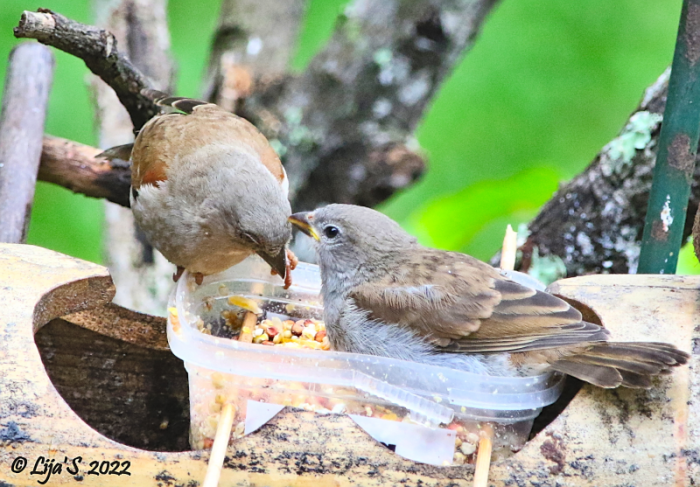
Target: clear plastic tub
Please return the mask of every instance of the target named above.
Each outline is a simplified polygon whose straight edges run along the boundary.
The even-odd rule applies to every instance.
[[[168,339],[173,353],[184,361],[189,375],[191,419],[190,442],[194,449],[209,448],[213,440],[220,410],[225,402],[237,406],[232,441],[259,428],[286,405],[325,414],[347,413],[372,436],[406,458],[436,465],[459,464],[473,462],[480,431],[487,428],[493,432],[494,460],[520,449],[527,439],[534,419],[543,407],[556,401],[561,392],[563,377],[557,373],[528,377],[493,377],[392,359],[339,352],[272,347],[231,340],[232,329],[221,313],[246,312],[228,303],[229,296],[240,296],[254,300],[267,316],[296,319],[322,319],[319,272],[316,266],[300,263],[293,275],[295,285],[284,291],[280,277],[270,275],[269,266],[256,256],[222,273],[206,277],[202,285],[197,287],[190,275],[184,274],[172,295],[168,324]]]

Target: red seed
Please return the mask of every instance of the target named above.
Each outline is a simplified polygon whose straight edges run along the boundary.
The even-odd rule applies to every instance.
[[[302,334],[304,329],[304,325],[302,321],[300,320],[295,323],[292,327],[291,331],[293,335],[297,336],[301,336]]]

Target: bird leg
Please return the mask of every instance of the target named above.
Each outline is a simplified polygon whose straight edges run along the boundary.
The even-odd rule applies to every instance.
[[[285,281],[284,289],[288,289],[292,284],[291,270],[295,270],[297,266],[299,261],[295,255],[290,249],[286,249],[287,259]]]
[[[185,269],[184,267],[178,266],[177,265],[177,269],[176,273],[174,273],[172,277],[174,282],[176,282],[179,280],[183,273]]]
[[[288,289],[292,284],[291,271],[297,268],[299,261],[295,255],[290,249],[286,249],[286,257],[287,255],[286,264],[286,268],[284,284],[284,289]],[[278,273],[273,269],[271,269],[271,275],[277,275]]]

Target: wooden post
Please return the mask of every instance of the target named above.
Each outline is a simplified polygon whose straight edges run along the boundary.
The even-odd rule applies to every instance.
[[[14,48],[10,55],[9,64],[2,102],[2,111],[0,115],[0,242],[13,243],[24,243],[26,236],[42,149],[45,117],[49,92],[52,80],[54,62],[52,54],[48,48],[37,43],[23,43]]]

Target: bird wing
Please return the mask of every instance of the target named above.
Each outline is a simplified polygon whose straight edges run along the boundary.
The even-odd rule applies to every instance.
[[[369,318],[410,328],[447,352],[472,353],[486,353],[536,350],[593,341],[603,341],[608,334],[600,326],[582,321],[582,315],[566,302],[550,294],[532,289],[505,278],[494,268],[468,255],[425,249],[418,257],[394,266],[385,278],[355,287],[351,296],[358,308],[367,311]]]
[[[159,105],[170,106],[182,111],[187,115],[172,113],[159,116],[151,120],[143,127],[136,140],[132,154],[132,185],[137,189],[143,184],[152,184],[157,186],[158,182],[167,180],[168,168],[183,161],[187,161],[190,154],[208,146],[217,147],[228,145],[238,150],[250,150],[284,188],[288,186],[286,174],[279,158],[263,134],[248,121],[211,103],[185,98],[171,97],[152,90],[147,94]]]

